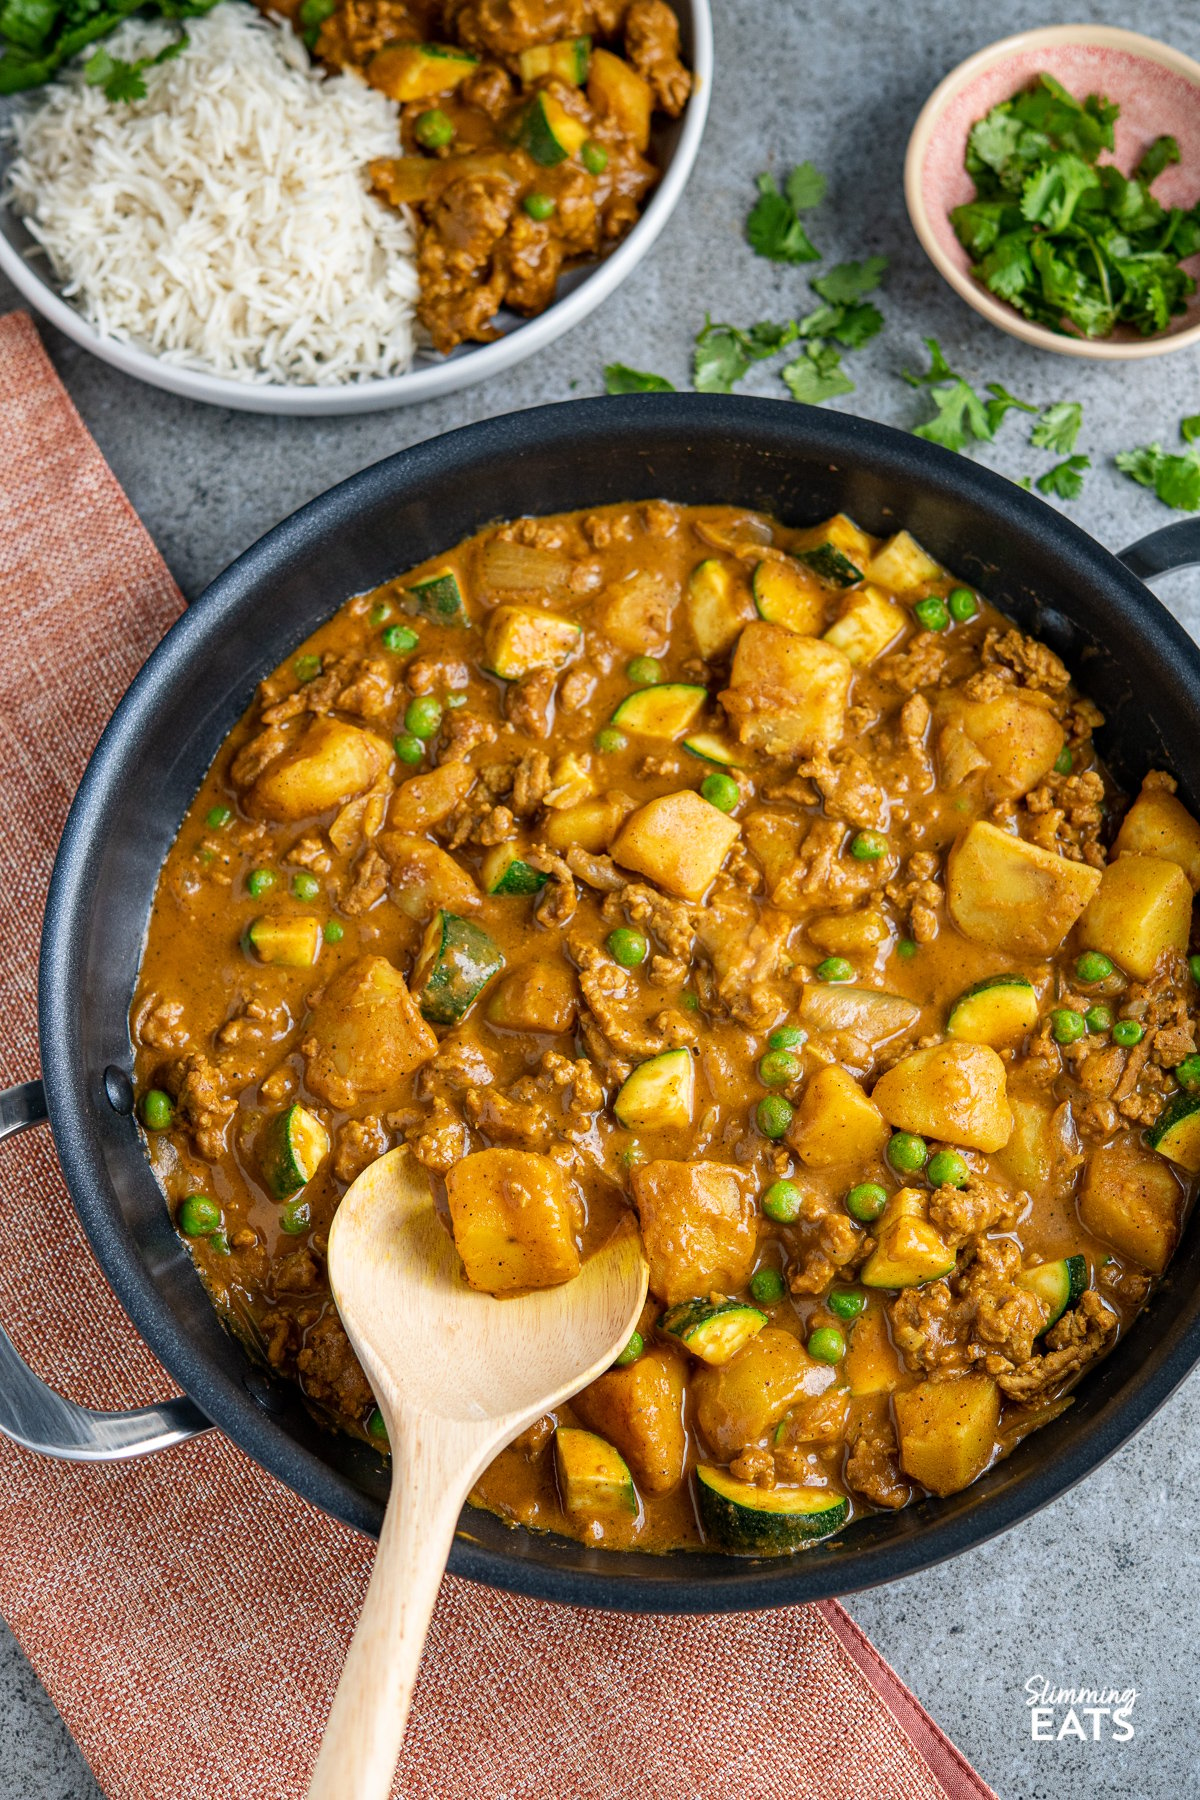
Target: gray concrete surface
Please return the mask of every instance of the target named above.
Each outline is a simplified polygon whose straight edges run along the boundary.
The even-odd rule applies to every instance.
[[[788,0],[717,0],[718,74],[708,135],[686,201],[649,260],[595,318],[530,364],[478,390],[421,409],[328,423],[276,421],[197,408],[129,381],[51,334],[48,346],[74,399],[186,592],[193,596],[234,555],[303,500],[383,454],[458,424],[532,404],[600,391],[603,363],[621,359],[687,384],[689,345],[706,312],[742,324],[808,310],[806,270],[779,269],[750,255],[740,236],[755,173],[809,157],[832,176],[830,196],[811,228],[828,261],[880,251],[891,257],[884,335],[848,361],[859,389],[838,406],[906,427],[923,415],[898,370],[921,356],[921,336],[938,335],[955,367],[975,381],[999,380],[1030,400],[1080,399],[1086,407],[1081,444],[1096,465],[1070,515],[1114,549],[1169,521],[1170,514],[1111,467],[1112,452],[1156,438],[1173,443],[1180,415],[1200,410],[1200,354],[1106,369],[1028,350],[989,328],[939,283],[909,231],[901,191],[902,154],[912,120],[935,81],[973,48],[1050,17],[1034,0],[843,1],[835,10]],[[928,1575],[849,1601],[854,1616],[1004,1800],[1053,1800],[1070,1791],[1129,1800],[1179,1800],[1200,1795],[1200,1724],[1194,1658],[1200,1600],[1200,1384],[1193,1378],[1147,1429],[1089,1481],[1011,1535]],[[99,1791],[14,1643],[0,1641],[0,1795],[39,1800],[84,1800]],[[1037,1677],[1057,1687],[1136,1687],[1132,1741],[1033,1741],[1025,1684]],[[1066,14],[1140,27],[1200,58],[1200,17],[1188,0],[1133,9],[1117,0],[1095,0]],[[1028,449],[1019,417],[1012,415],[983,459],[1012,476],[1040,473],[1051,459]],[[1162,597],[1200,635],[1200,575],[1165,580]],[[758,369],[746,389],[786,396],[769,368]]]

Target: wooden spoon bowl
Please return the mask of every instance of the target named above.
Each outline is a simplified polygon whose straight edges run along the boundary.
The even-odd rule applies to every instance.
[[[309,1792],[309,1800],[387,1800],[400,1748],[424,1640],[462,1505],[479,1475],[496,1453],[545,1412],[566,1400],[606,1369],[633,1334],[646,1297],[647,1272],[636,1230],[623,1231],[586,1261],[577,1280],[502,1301],[469,1288],[449,1232],[438,1216],[427,1173],[404,1147],[386,1154],[358,1177],[341,1201],[329,1236],[329,1279],[344,1327],[374,1390],[395,1457],[392,1488],[371,1582],[342,1674]]]

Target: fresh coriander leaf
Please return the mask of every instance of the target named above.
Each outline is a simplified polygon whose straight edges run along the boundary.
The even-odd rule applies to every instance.
[[[993,433],[1010,409],[1016,409],[1029,414],[1034,414],[1039,410],[1036,406],[1021,400],[1007,391],[1002,384],[993,382],[987,384],[987,392],[991,397],[985,404],[986,417]]]
[[[1088,191],[1100,188],[1100,179],[1095,169],[1077,155],[1064,151],[1047,158],[1028,177],[1022,189],[1021,210],[1024,218],[1052,233],[1063,233],[1071,223],[1079,202]]]
[[[106,99],[113,104],[129,103],[146,98],[148,90],[142,70],[136,63],[132,64],[118,60],[110,75],[102,84]]]
[[[919,387],[946,380],[958,380],[947,361],[938,341],[930,337],[922,340],[930,356],[931,366],[928,372],[921,374],[904,369],[901,377],[913,387]]]
[[[840,353],[834,346],[824,343],[809,343],[802,354],[782,369],[781,374],[794,399],[806,404],[819,405],[825,401],[854,391],[855,384],[842,370]]]
[[[1117,453],[1114,459],[1117,468],[1141,485],[1153,488],[1158,465],[1166,454],[1157,441],[1152,444],[1131,451]]]
[[[0,34],[11,43],[32,54],[40,52],[50,37],[61,10],[60,0],[7,0],[0,10]]]
[[[1032,478],[1027,475],[1016,479],[1015,484],[1020,488],[1026,492],[1032,492]]]
[[[1152,487],[1161,501],[1176,510],[1192,512],[1200,510],[1200,457],[1193,449],[1181,455],[1165,452],[1157,441],[1150,445],[1116,455],[1116,467],[1142,485]]]
[[[957,378],[950,384],[932,389],[931,396],[937,409],[934,418],[916,429],[915,435],[953,451],[962,451],[971,437],[983,441],[991,441],[993,434],[984,403],[965,380]]]
[[[780,192],[774,179],[768,172],[757,177],[759,197],[746,220],[746,237],[756,253],[768,259],[793,264],[819,260],[820,253],[814,247],[798,217],[790,199]]]
[[[1176,139],[1169,135],[1162,135],[1153,142],[1142,156],[1135,171],[1137,178],[1148,185],[1152,184],[1165,169],[1180,162],[1180,148]]]
[[[621,363],[612,363],[604,368],[605,392],[610,395],[649,392],[675,392],[673,384],[659,375],[637,370]]]
[[[1021,208],[1006,199],[967,202],[951,210],[950,218],[959,240],[973,257],[980,258],[992,249],[1000,236],[1022,225]]]
[[[1041,493],[1067,500],[1075,499],[1082,491],[1084,472],[1091,467],[1090,457],[1081,454],[1071,456],[1053,467],[1037,479],[1036,486]]]
[[[795,321],[778,324],[768,321],[761,321],[754,324],[743,334],[752,360],[760,360],[773,355],[796,340],[799,335],[799,327]]]
[[[849,261],[836,265],[824,275],[811,281],[811,287],[822,299],[832,304],[851,304],[862,299],[878,286],[888,268],[888,257],[880,255],[874,255],[862,261]]]
[[[113,57],[108,50],[101,48],[94,52],[84,65],[84,80],[90,85],[102,87],[110,103],[129,103],[146,97],[148,91],[144,78],[144,71],[174,59],[188,46],[190,40],[185,33],[167,43],[157,54],[131,62]]]
[[[1185,417],[1181,420],[1180,429],[1183,439],[1190,444],[1197,442],[1200,438],[1200,414]]]
[[[1061,402],[1046,407],[1032,428],[1029,441],[1033,447],[1047,450],[1060,455],[1067,455],[1073,450],[1082,423],[1083,409],[1081,403]]]
[[[1025,295],[1035,281],[1034,267],[1030,251],[1030,231],[1026,228],[1021,232],[1011,231],[998,238],[994,246],[973,269],[973,273],[992,293],[1025,311],[1029,310]]]
[[[794,212],[798,214],[816,207],[824,199],[827,189],[827,179],[808,160],[794,167],[785,184],[786,197]]]
[[[878,308],[870,302],[840,308],[841,316],[827,333],[846,349],[859,349],[883,328],[884,319]]]
[[[696,337],[693,361],[693,385],[697,391],[727,393],[745,376],[751,363],[773,355],[797,338],[800,329],[793,320],[781,325],[762,320],[744,331],[727,324],[715,324],[707,314],[705,325]]]

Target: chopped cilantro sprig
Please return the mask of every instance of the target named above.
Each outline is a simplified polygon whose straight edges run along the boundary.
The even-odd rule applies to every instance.
[[[1187,448],[1182,452],[1167,452],[1158,441],[1131,451],[1119,453],[1115,458],[1117,468],[1140,484],[1152,489],[1163,503],[1175,510],[1190,512],[1200,511],[1200,415],[1192,415],[1181,420],[1180,432]]]
[[[676,392],[672,383],[660,375],[634,369],[622,363],[611,363],[604,368],[605,392],[610,395],[650,392]]]
[[[759,197],[746,220],[746,238],[756,253],[770,260],[793,264],[820,260],[820,253],[812,243],[799,216],[819,205],[826,192],[826,179],[809,161],[794,167],[781,192],[771,173],[760,174],[756,181]]]

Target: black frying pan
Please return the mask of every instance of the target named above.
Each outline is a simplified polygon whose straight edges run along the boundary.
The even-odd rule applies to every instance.
[[[1044,504],[971,462],[881,425],[783,402],[674,395],[574,402],[489,420],[393,456],[336,487],[273,530],[220,576],[167,635],[122,700],[87,769],[67,823],[51,885],[42,945],[39,1009],[44,1081],[0,1094],[0,1136],[48,1117],[76,1207],[100,1263],[137,1328],[184,1392],[176,1401],[132,1415],[95,1415],[62,1400],[32,1376],[0,1333],[0,1429],[49,1454],[94,1458],[138,1454],[215,1425],[304,1497],[368,1534],[380,1527],[388,1472],[370,1449],[317,1427],[293,1390],[257,1366],[219,1324],[151,1176],[132,1116],[127,1011],[155,883],[164,857],[200,780],[260,680],[345,599],[451,546],[492,519],[654,497],[758,507],[799,525],[844,509],[875,534],[906,526],[941,560],[1060,653],[1108,718],[1099,748],[1128,789],[1153,765],[1171,768],[1192,808],[1200,811],[1200,651],[1136,577],[1200,561],[1200,522],[1171,526],[1117,559]],[[487,1514],[467,1510],[449,1564],[456,1573],[545,1598],[631,1610],[707,1611],[807,1601],[915,1573],[1020,1521],[1084,1476],[1140,1427],[1200,1358],[1200,1232],[1193,1225],[1149,1305],[1113,1354],[1083,1380],[1071,1407],[961,1495],[858,1521],[844,1534],[786,1561],[748,1561],[711,1554],[611,1554],[509,1527]]]

